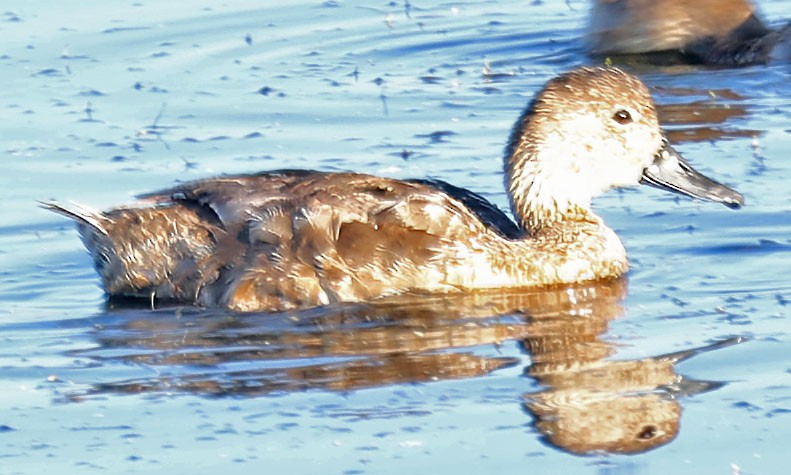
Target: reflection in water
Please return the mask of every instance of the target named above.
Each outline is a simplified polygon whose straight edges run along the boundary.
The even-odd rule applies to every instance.
[[[613,345],[601,339],[609,320],[617,315],[617,300],[600,301],[594,312],[584,318],[571,314],[558,316],[547,320],[541,317],[532,319],[530,336],[522,343],[534,362],[524,371],[547,388],[543,391],[525,395],[527,411],[535,417],[535,426],[549,444],[572,453],[583,454],[598,452],[619,453],[641,453],[671,441],[678,433],[681,410],[677,397],[697,394],[719,388],[723,383],[687,379],[675,372],[675,364],[699,353],[741,342],[740,337],[724,340],[708,346],[639,360],[609,361],[604,359],[616,352]]]
[[[476,377],[520,363],[518,358],[486,355],[480,348],[517,340],[532,358],[527,373],[547,389],[527,396],[526,408],[536,419],[535,427],[554,445],[573,453],[643,451],[671,440],[679,428],[680,407],[673,396],[676,391],[696,393],[718,387],[713,383],[688,384],[673,371],[673,364],[693,352],[635,361],[603,361],[615,352],[612,345],[601,340],[610,320],[621,315],[627,284],[623,279],[541,291],[484,292],[464,295],[403,297],[373,304],[346,304],[286,313],[253,315],[191,309],[173,309],[154,311],[124,309],[112,311],[113,323],[96,328],[95,336],[98,346],[78,353],[99,360],[118,360],[139,363],[157,371],[153,377],[97,384],[86,393],[71,396],[75,399],[106,393],[189,393],[213,396],[253,396],[315,388],[336,391],[346,391],[393,384]]]
[[[666,98],[673,98],[684,97],[684,102],[658,104],[657,108],[661,123],[666,130],[669,140],[674,143],[712,141],[731,138],[754,137],[762,135],[761,131],[750,129],[743,129],[735,128],[733,122],[739,119],[746,119],[748,115],[747,104],[742,102],[746,98],[728,90],[704,90],[684,88],[662,88],[657,90],[657,97],[661,102]]]

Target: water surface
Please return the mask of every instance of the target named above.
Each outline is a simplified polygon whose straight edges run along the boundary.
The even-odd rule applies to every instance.
[[[580,46],[588,5],[583,2],[466,1],[452,2],[261,2],[230,0],[223,2],[28,2],[0,8],[0,52],[3,171],[0,182],[5,207],[0,212],[0,449],[1,473],[40,473],[56,465],[61,473],[288,471],[292,473],[522,473],[783,473],[787,460],[791,404],[789,350],[791,238],[789,66],[773,65],[735,70],[704,70],[686,67],[636,70],[653,90],[676,148],[700,169],[744,192],[748,206],[738,212],[645,188],[611,193],[595,201],[596,208],[624,239],[633,265],[628,280],[565,290],[396,301],[381,306],[351,305],[278,315],[240,315],[192,309],[113,306],[106,303],[91,263],[70,223],[35,206],[37,200],[75,201],[102,208],[128,202],[135,194],[206,176],[287,167],[362,171],[396,177],[438,178],[478,191],[505,208],[500,156],[511,126],[534,92],[555,74],[589,61]],[[759,2],[770,23],[782,23],[785,1]],[[647,440],[637,455],[605,454],[625,450],[625,440]],[[614,427],[630,428],[626,436],[607,434]]]

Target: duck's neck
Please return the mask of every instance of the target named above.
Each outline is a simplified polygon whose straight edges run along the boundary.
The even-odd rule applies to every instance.
[[[571,283],[620,276],[626,272],[628,267],[625,250],[619,238],[590,208],[590,199],[583,190],[585,185],[562,180],[539,167],[540,160],[510,160],[506,162],[506,183],[515,217],[526,232],[525,238],[510,247],[513,252],[510,256],[516,268],[525,271],[524,280],[535,280],[547,285]]]
[[[506,161],[505,179],[513,214],[523,229],[532,236],[537,236],[542,230],[554,227],[556,224],[570,219],[588,221],[592,218],[598,219],[590,209],[590,198],[582,195],[577,184],[570,182],[564,182],[539,166],[540,160],[521,160],[511,157]]]

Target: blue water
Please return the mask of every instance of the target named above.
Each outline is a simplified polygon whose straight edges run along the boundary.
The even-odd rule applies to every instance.
[[[500,158],[511,125],[534,92],[550,77],[587,61],[580,43],[589,4],[582,2],[466,1],[452,2],[261,2],[229,0],[221,2],[24,2],[0,8],[0,56],[3,171],[0,184],[0,473],[157,473],[161,472],[420,473],[785,473],[791,432],[791,367],[789,363],[791,238],[789,66],[780,64],[735,70],[638,69],[653,91],[677,148],[701,170],[743,191],[748,205],[738,212],[644,188],[611,193],[595,201],[596,209],[626,242],[632,265],[627,288],[567,292],[515,296],[481,296],[478,300],[407,302],[383,309],[352,306],[281,315],[245,316],[185,309],[108,308],[97,277],[71,223],[36,207],[37,200],[74,201],[102,208],[126,203],[139,193],[206,176],[287,167],[361,171],[396,177],[435,177],[478,191],[504,208]],[[658,394],[665,407],[680,407],[679,430],[671,441],[637,455],[577,454],[549,440],[526,403],[576,380],[566,363],[602,373],[601,382],[655,377],[647,368],[660,355],[701,347],[736,336],[748,341],[707,351],[674,365],[670,380],[659,378],[646,387],[623,383],[612,401],[629,401],[629,393]],[[763,15],[776,25],[788,14],[786,1],[760,1]],[[590,434],[613,421],[575,417],[568,423]],[[564,339],[558,353],[540,348]],[[619,361],[642,369],[619,372]]]

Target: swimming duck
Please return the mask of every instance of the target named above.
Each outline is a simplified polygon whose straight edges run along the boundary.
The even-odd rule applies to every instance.
[[[239,311],[269,311],[364,300],[409,292],[455,292],[479,289],[551,286],[622,276],[628,269],[625,248],[614,232],[591,210],[591,198],[611,189],[644,183],[736,208],[744,204],[741,194],[696,172],[669,144],[661,131],[650,92],[639,79],[617,68],[580,68],[550,80],[518,119],[506,149],[505,181],[516,223],[481,196],[440,181],[391,179],[356,173],[284,170],[200,180],[142,196],[138,204],[102,212],[75,205],[71,208],[48,202],[42,206],[75,220],[108,295],[168,300],[203,306],[220,306]]]
[[[778,30],[769,29],[757,16],[753,5],[747,0],[595,0],[590,19],[587,39],[591,53],[598,56],[603,55],[662,54],[668,61],[727,66],[739,66],[764,63],[773,60],[791,61],[791,23]]]

